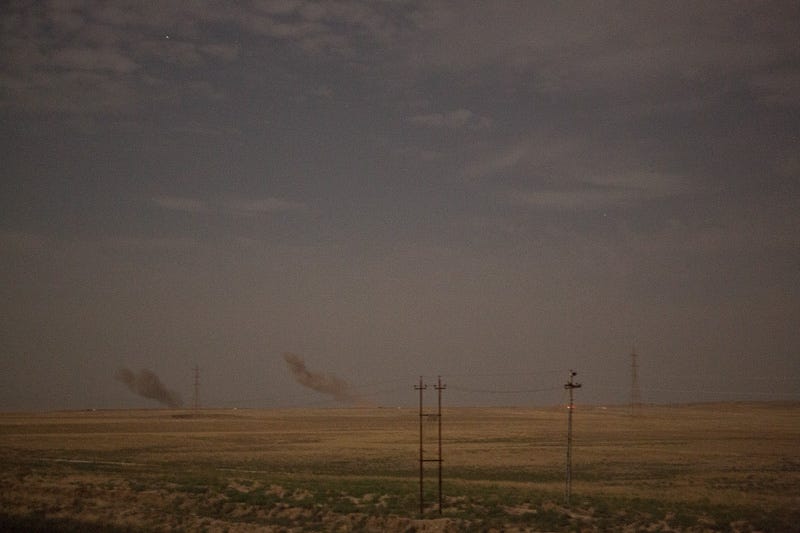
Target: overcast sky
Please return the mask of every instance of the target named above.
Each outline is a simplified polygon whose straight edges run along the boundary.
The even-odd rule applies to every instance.
[[[149,369],[191,403],[194,365],[200,365],[200,404],[224,407],[335,405],[335,401],[296,384],[281,354],[301,354],[309,370],[335,374],[377,405],[415,405],[418,374],[432,384],[440,373],[449,386],[444,403],[545,405],[561,402],[568,369],[577,370],[582,403],[625,403],[630,398],[630,350],[639,353],[641,395],[645,402],[800,399],[800,8],[798,2],[572,2],[309,1],[193,2],[64,0],[3,3],[0,36],[0,409],[156,407],[113,378],[119,368]]]

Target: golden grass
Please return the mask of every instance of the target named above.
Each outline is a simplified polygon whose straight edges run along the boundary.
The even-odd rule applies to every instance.
[[[15,518],[36,516],[145,529],[233,527],[243,529],[291,520],[257,510],[283,508],[266,489],[274,484],[322,498],[335,485],[350,500],[317,502],[323,506],[343,506],[327,517],[376,513],[383,507],[358,503],[372,489],[392,496],[391,516],[415,517],[419,420],[415,409],[358,409],[206,410],[196,412],[172,410],[64,412],[30,414],[0,413],[0,449],[3,469],[0,508]],[[596,514],[596,508],[610,502],[623,509],[637,499],[652,500],[703,515],[702,507],[733,509],[736,520],[747,522],[751,508],[796,519],[800,506],[800,406],[784,404],[711,404],[669,407],[645,407],[633,416],[627,408],[577,407],[574,413],[573,501]],[[492,500],[518,497],[522,510],[543,500],[559,506],[564,485],[566,410],[559,408],[446,408],[443,417],[444,477],[456,531],[470,513],[459,507],[459,495],[469,494],[470,505],[508,510],[504,519],[519,521],[520,510]],[[310,503],[294,518],[296,527],[319,527],[319,519]],[[424,421],[426,456],[433,458],[436,450],[436,420]],[[167,514],[149,516],[143,509],[162,506],[177,505],[183,520],[173,524]],[[245,502],[240,487],[261,487],[259,504]],[[426,464],[428,499],[435,492],[435,464]],[[123,515],[113,495],[129,498],[131,509]],[[561,511],[573,524],[548,526],[554,529],[575,527],[575,511]],[[202,496],[194,497],[190,486],[202,487]],[[363,487],[362,495],[353,496],[354,487]],[[373,529],[388,527],[381,521]]]

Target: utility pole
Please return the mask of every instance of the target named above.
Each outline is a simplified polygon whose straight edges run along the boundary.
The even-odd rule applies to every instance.
[[[419,378],[419,384],[414,386],[415,390],[419,390],[419,493],[420,515],[421,517],[424,513],[424,466],[423,443],[423,420],[424,416],[423,409],[423,391],[428,387],[423,382],[422,375]]]
[[[424,462],[438,462],[438,511],[441,516],[443,506],[442,485],[442,391],[446,389],[446,385],[442,383],[441,376],[438,376],[437,382],[434,388],[437,392],[438,398],[438,409],[436,414],[424,412],[423,403],[423,391],[427,389],[427,385],[423,383],[422,375],[419,377],[419,384],[413,388],[419,391],[419,488],[420,516],[424,516]],[[426,459],[424,452],[424,421],[426,417],[436,418],[438,425],[438,454],[436,458]]]
[[[630,404],[630,410],[632,415],[636,413],[641,407],[641,392],[639,384],[638,371],[638,356],[634,347],[631,353],[631,381]]]
[[[193,370],[194,371],[194,375],[193,402],[193,409],[196,416],[198,410],[199,404],[199,388],[200,374],[199,367],[196,363]]]
[[[438,396],[438,409],[437,413],[438,423],[438,504],[439,502],[438,509],[440,516],[442,513],[442,466],[443,462],[442,455],[442,390],[446,389],[446,385],[442,385],[441,376],[438,376],[437,385],[435,386]]]
[[[569,370],[569,380],[563,387],[569,391],[568,420],[567,445],[566,468],[566,485],[565,489],[566,497],[566,505],[570,505],[572,469],[572,419],[574,406],[573,397],[573,390],[582,386],[580,383],[574,382],[573,378],[578,374],[573,370]]]

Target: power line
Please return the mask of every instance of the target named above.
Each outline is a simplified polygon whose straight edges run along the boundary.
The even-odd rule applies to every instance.
[[[473,377],[477,378],[496,377],[521,376],[552,374],[558,374],[563,372],[563,367],[562,369],[558,369],[539,371],[500,372],[488,373],[475,373],[453,374],[447,374],[446,377],[451,378],[458,378]]]
[[[749,396],[751,395],[767,397],[774,397],[785,396],[791,394],[796,394],[796,391],[788,391],[783,393],[772,391],[774,392],[746,391],[730,391],[720,390],[698,389],[675,389],[649,388],[648,390],[659,392],[667,392],[691,394],[698,394],[711,395],[715,394],[735,396],[739,395],[744,396]]]
[[[524,389],[510,390],[488,389],[476,389],[451,385],[452,390],[460,392],[486,394],[522,394],[533,393],[548,392],[560,389],[557,387],[553,387],[537,389]]]

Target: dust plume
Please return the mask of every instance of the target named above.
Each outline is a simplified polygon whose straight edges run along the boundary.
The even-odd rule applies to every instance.
[[[146,369],[142,369],[138,374],[122,366],[115,374],[115,379],[123,383],[133,392],[145,398],[156,400],[162,404],[171,408],[177,408],[182,406],[182,400],[178,394],[166,388],[155,373]]]
[[[363,404],[363,400],[350,391],[350,385],[345,381],[331,374],[320,374],[309,371],[302,357],[298,355],[286,352],[282,355],[293,376],[298,383],[318,392],[329,395],[336,400],[344,403],[359,404]]]

